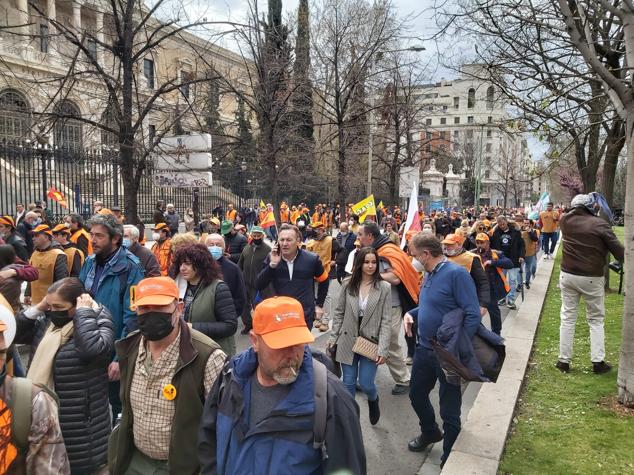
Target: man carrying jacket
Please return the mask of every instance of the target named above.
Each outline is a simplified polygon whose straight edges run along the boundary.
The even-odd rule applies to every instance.
[[[485,271],[488,278],[490,290],[490,300],[487,309],[490,318],[491,326],[491,330],[500,336],[502,326],[501,314],[498,302],[506,296],[510,289],[504,273],[504,269],[512,268],[513,264],[511,260],[504,256],[502,252],[490,248],[490,239],[487,233],[478,233],[475,240],[477,246],[475,252],[480,258]]]
[[[556,367],[563,372],[569,372],[573,351],[573,344],[579,301],[582,296],[586,306],[586,316],[590,330],[591,358],[594,374],[601,374],[609,371],[612,367],[605,361],[604,322],[605,314],[604,299],[605,295],[604,284],[604,267],[609,252],[620,262],[624,262],[624,247],[615,235],[609,223],[595,214],[594,201],[590,195],[576,195],[571,204],[573,209],[563,216],[560,224],[562,235],[563,249],[559,284],[561,291],[561,301],[560,349]]]
[[[513,267],[506,270],[506,275],[510,288],[510,290],[505,299],[509,309],[516,310],[515,299],[516,290],[522,283],[520,277],[520,269],[525,257],[525,247],[524,240],[519,230],[514,223],[509,223],[508,218],[504,216],[497,216],[497,225],[491,236],[490,241],[491,247],[504,253],[513,263]]]
[[[135,474],[197,474],[201,471],[196,448],[197,433],[195,429],[200,422],[205,399],[221,371],[226,357],[218,344],[203,334],[191,328],[182,318],[184,303],[179,300],[179,292],[175,282],[167,276],[143,279],[136,288],[135,297],[131,304],[138,315],[138,330],[115,344],[121,370],[121,397],[123,408],[121,423],[111,434],[109,442],[109,468],[112,475]]]
[[[270,246],[264,242],[264,230],[259,226],[253,226],[251,229],[251,242],[244,248],[238,261],[238,265],[243,274],[246,291],[246,296],[247,300],[243,308],[242,315],[242,321],[245,328],[240,332],[247,335],[252,328],[251,313],[257,291],[255,284],[257,276],[263,266],[263,262],[268,256],[271,251]]]
[[[198,450],[202,474],[237,475],[291,473],[298,475],[321,473],[328,474],[340,470],[357,475],[366,473],[366,461],[359,419],[359,408],[341,382],[321,364],[312,358],[308,344],[313,342],[314,338],[306,326],[302,305],[295,299],[288,297],[276,297],[262,301],[256,308],[253,317],[253,329],[250,333],[252,348],[238,355],[225,365],[218,382],[206,400],[199,432]]]

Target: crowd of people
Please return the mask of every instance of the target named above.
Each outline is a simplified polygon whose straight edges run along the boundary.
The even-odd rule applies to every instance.
[[[219,474],[368,472],[356,393],[365,394],[370,425],[380,423],[381,399],[376,383],[378,368],[385,364],[394,383],[391,395],[408,395],[421,429],[406,446],[417,453],[442,440],[444,464],[460,431],[461,380],[493,381],[502,359],[479,360],[474,338],[497,355],[503,345],[501,305],[515,311],[518,295],[530,289],[539,253],[552,260],[561,231],[563,235],[561,339],[557,368],[569,372],[579,296],[585,297],[591,331],[593,372],[610,371],[604,359],[602,271],[608,251],[622,262],[623,249],[606,221],[596,215],[595,202],[587,195],[580,195],[567,211],[550,203],[535,221],[523,211],[493,208],[419,212],[414,226],[406,230],[407,215],[396,206],[377,209],[376,215],[360,219],[348,207],[317,205],[312,214],[304,202],[296,206],[280,205],[277,222],[271,223],[272,206],[266,203],[252,216],[250,210],[218,207],[197,226],[190,208],[181,217],[172,204],[158,203],[153,217],[152,238],[146,241],[144,224],[127,224],[121,210],[95,201],[90,219],[71,213],[59,224],[52,223],[43,206],[18,206],[15,215],[0,216],[0,399],[1,428],[0,473],[113,474]],[[329,333],[326,352],[315,349],[312,329]],[[247,351],[237,352],[238,317],[251,345]],[[437,382],[440,387],[440,425],[429,397]],[[22,357],[15,344],[23,345]]]

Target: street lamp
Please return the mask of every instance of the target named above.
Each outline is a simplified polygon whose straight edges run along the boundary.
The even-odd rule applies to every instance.
[[[375,120],[374,108],[375,106],[375,91],[370,91],[370,125],[368,149],[368,167],[367,192],[368,196],[372,194],[372,172],[373,150],[373,132],[376,125]],[[421,52],[427,49],[423,46],[413,46],[406,48],[393,50],[377,53],[377,58],[372,60],[370,63],[370,73],[375,62],[381,58],[384,53],[393,53],[406,51],[415,52]]]

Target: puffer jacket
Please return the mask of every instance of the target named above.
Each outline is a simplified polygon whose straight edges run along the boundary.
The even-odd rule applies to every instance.
[[[109,394],[107,369],[114,352],[114,327],[110,313],[103,305],[96,310],[85,308],[77,309],[74,319],[74,331],[71,339],[58,350],[53,365],[53,377],[59,401],[59,413],[60,425],[67,451],[72,473],[92,473],[107,462],[108,439],[111,429],[108,398]],[[21,343],[30,343],[35,352],[51,322],[43,313],[35,320],[27,318],[22,314],[17,315],[18,328],[16,342]]]

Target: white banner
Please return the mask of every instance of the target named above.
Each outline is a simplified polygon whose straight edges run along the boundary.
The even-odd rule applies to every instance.
[[[155,186],[166,187],[204,187],[212,185],[212,172],[186,172],[162,171],[160,170],[153,173],[153,181]]]

